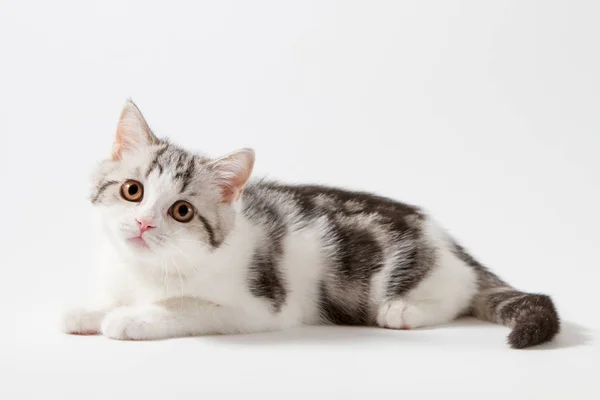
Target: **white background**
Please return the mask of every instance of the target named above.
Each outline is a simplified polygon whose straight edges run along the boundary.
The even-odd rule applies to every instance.
[[[596,1],[205,1],[188,2],[112,1],[0,1],[0,211],[0,312],[0,398],[114,398],[203,398],[202,392],[244,392],[260,399],[259,392],[330,392],[329,398],[364,397],[363,392],[443,393],[447,396],[533,398],[597,398],[598,349],[599,307],[600,133],[600,3]],[[129,95],[139,105],[155,132],[187,147],[216,155],[249,145],[257,150],[256,173],[291,182],[315,182],[368,190],[424,206],[482,261],[518,288],[552,294],[564,320],[563,335],[553,344],[529,351],[510,351],[503,341],[509,329],[469,320],[434,329],[399,332],[373,329],[317,328],[239,337],[194,338],[145,343],[119,343],[100,337],[70,337],[57,332],[55,316],[60,304],[79,295],[90,263],[91,233],[89,223],[88,178],[95,163],[108,154],[120,108]]]

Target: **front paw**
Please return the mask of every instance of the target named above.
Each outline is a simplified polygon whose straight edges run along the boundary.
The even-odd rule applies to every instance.
[[[108,314],[102,323],[101,330],[102,334],[112,339],[123,340],[146,340],[159,338],[160,336],[157,331],[157,325],[152,310],[147,310],[144,308],[135,308],[120,308]]]
[[[84,308],[75,308],[66,312],[61,316],[60,323],[60,327],[62,331],[69,334],[90,335],[99,334],[102,321],[104,317],[104,312],[86,309]]]

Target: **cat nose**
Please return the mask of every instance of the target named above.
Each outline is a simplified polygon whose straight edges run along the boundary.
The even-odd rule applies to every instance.
[[[155,228],[154,221],[150,219],[136,219],[137,222],[140,228],[140,233],[144,233],[146,231],[150,229]]]

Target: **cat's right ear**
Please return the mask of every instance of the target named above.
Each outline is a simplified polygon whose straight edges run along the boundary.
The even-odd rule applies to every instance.
[[[123,109],[118,123],[117,130],[112,152],[112,160],[120,160],[123,154],[129,150],[143,147],[159,143],[159,139],[155,137],[138,107],[134,104],[132,100],[128,99]]]

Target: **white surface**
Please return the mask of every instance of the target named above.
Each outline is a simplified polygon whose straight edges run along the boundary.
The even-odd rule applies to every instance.
[[[0,130],[3,152],[0,162],[2,225],[0,231],[0,312],[0,398],[167,398],[200,398],[201,392],[332,392],[338,398],[375,392],[465,393],[514,398],[598,398],[598,306],[600,195],[600,125],[597,115],[600,106],[598,1],[521,1],[471,1],[337,2],[169,2],[167,7],[150,2],[105,1],[99,2],[0,1]],[[317,328],[243,337],[195,338],[146,343],[120,343],[100,337],[67,337],[56,332],[54,316],[59,304],[80,294],[91,249],[87,178],[95,162],[108,153],[119,111],[127,95],[134,98],[158,135],[168,136],[182,145],[217,155],[246,145],[257,149],[256,173],[295,182],[317,182],[370,190],[425,206],[482,261],[518,288],[552,294],[566,323],[558,342],[529,352],[509,350],[503,343],[508,329],[478,322],[458,322],[450,327],[404,332],[371,329]]]

